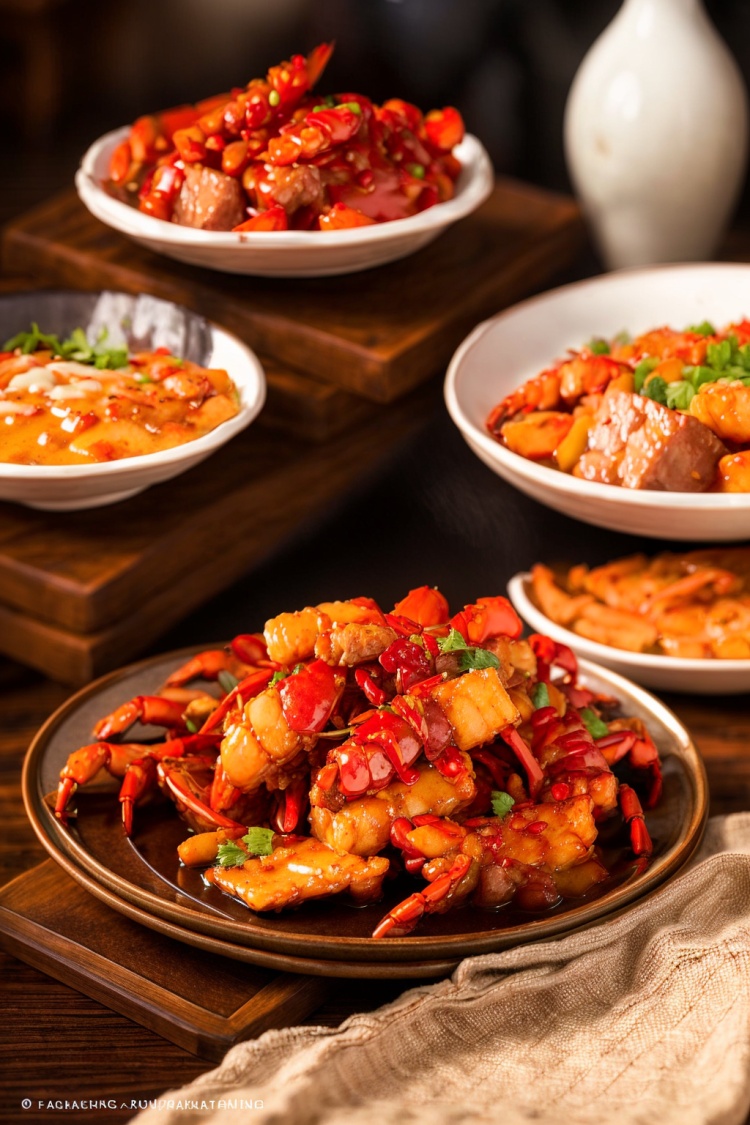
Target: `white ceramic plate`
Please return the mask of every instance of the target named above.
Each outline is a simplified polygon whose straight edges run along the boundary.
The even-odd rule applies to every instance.
[[[167,347],[175,354],[206,366],[226,369],[239,391],[240,412],[202,437],[165,451],[104,463],[52,466],[17,465],[0,462],[0,498],[47,510],[76,510],[114,503],[179,474],[197,464],[251,423],[264,405],[266,385],[263,370],[255,354],[237,338],[189,310],[146,295],[135,297],[117,292],[88,293],[65,291],[34,291],[0,297],[0,343],[37,322],[44,331],[66,337],[77,326],[86,329],[93,340],[104,326],[113,345],[121,342],[132,348]]]
[[[708,695],[750,693],[750,660],[689,659],[651,654],[633,653],[589,640],[552,621],[540,610],[531,598],[531,576],[528,572],[515,575],[508,584],[508,594],[518,613],[534,630],[570,647],[578,654],[646,686],[686,693]]]
[[[445,398],[451,417],[476,455],[497,474],[542,503],[585,522],[623,532],[666,539],[700,541],[724,541],[750,538],[750,494],[700,494],[633,490],[583,480],[527,460],[496,442],[485,429],[485,420],[493,405],[556,359],[595,336],[611,337],[623,329],[635,334],[663,324],[681,328],[707,319],[721,326],[750,314],[750,265],[717,263],[654,267],[642,270],[622,271],[562,287],[526,301],[479,325],[461,345],[451,361],[445,384]]]
[[[442,231],[480,206],[493,188],[493,169],[487,152],[476,138],[468,134],[454,152],[464,167],[458,179],[454,198],[408,218],[345,231],[217,232],[199,230],[156,219],[109,195],[104,186],[113,149],[130,134],[127,127],[105,134],[88,149],[75,178],[80,198],[96,218],[154,251],[184,262],[226,272],[260,276],[316,277],[356,272],[410,255],[434,239]]]

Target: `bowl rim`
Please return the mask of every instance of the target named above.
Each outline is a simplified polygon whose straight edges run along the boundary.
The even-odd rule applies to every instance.
[[[575,496],[581,499],[594,499],[614,501],[641,508],[696,509],[701,511],[715,508],[722,511],[750,510],[750,493],[639,491],[605,483],[586,481],[524,458],[501,445],[475,423],[463,405],[460,390],[460,382],[466,359],[474,347],[483,336],[516,315],[559,298],[563,294],[576,293],[580,295],[593,286],[604,287],[630,277],[635,284],[642,277],[656,273],[703,271],[716,272],[745,272],[750,280],[750,263],[693,262],[689,263],[665,263],[644,267],[622,269],[556,287],[521,301],[478,324],[460,344],[450,361],[444,383],[444,397],[449,414],[461,432],[471,444],[476,444],[512,477],[518,477],[557,493]]]
[[[325,232],[323,240],[320,231],[255,231],[251,232],[209,231],[183,226],[144,214],[108,193],[95,174],[95,166],[109,148],[127,137],[131,126],[124,126],[104,134],[92,143],[83,156],[75,178],[76,189],[85,205],[89,206],[88,198],[93,198],[107,214],[116,228],[132,237],[158,242],[207,248],[292,249],[357,246],[415,236],[440,229],[469,214],[484,202],[494,186],[494,173],[489,155],[479,139],[468,132],[456,149],[465,149],[456,194],[449,200],[436,204],[413,216],[353,229]]]
[[[240,384],[230,375],[240,394],[240,407],[238,413],[199,437],[170,448],[108,462],[50,465],[24,465],[0,461],[0,480],[53,483],[135,474],[201,458],[223,445],[252,423],[260,412],[265,402],[267,390],[265,372],[255,352],[237,336],[215,322],[188,308],[163,298],[157,298],[191,316],[200,318],[212,333],[217,333],[239,348],[244,353],[254,385],[248,384],[246,389],[254,391],[253,396],[248,402],[241,401],[245,384]],[[23,290],[0,295],[0,302],[22,295],[38,297],[58,295],[95,296],[106,291],[136,299],[138,295],[117,290],[83,290],[47,288],[35,290]]]
[[[706,658],[692,658],[634,652],[608,645],[583,637],[548,617],[532,600],[527,589],[531,581],[531,574],[527,571],[519,571],[507,583],[508,595],[517,612],[534,628],[534,624],[527,615],[527,609],[545,622],[544,628],[552,635],[553,630],[566,637],[565,642],[582,653],[585,658],[598,663],[615,661],[619,664],[635,670],[642,669],[680,672],[717,674],[729,671],[748,672],[748,690],[750,690],[750,659]]]

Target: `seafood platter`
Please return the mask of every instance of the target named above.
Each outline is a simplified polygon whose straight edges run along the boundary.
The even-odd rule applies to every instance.
[[[522,638],[522,623],[506,598],[486,596],[452,614],[439,590],[421,586],[387,612],[366,596],[278,614],[261,632],[236,636],[230,645],[181,658],[161,657],[110,677],[79,694],[46,725],[28,754],[24,782],[26,808],[43,843],[74,877],[121,909],[138,905],[153,928],[178,925],[181,941],[225,943],[228,956],[325,975],[437,975],[466,955],[553,935],[605,916],[652,891],[684,864],[700,840],[707,810],[703,766],[686,732],[666,708],[629,683],[592,665],[579,667],[572,650],[540,634]]]

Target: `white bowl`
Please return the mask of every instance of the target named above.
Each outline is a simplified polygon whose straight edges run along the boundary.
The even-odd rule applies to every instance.
[[[263,370],[255,354],[237,338],[191,311],[144,294],[138,297],[112,292],[34,291],[0,297],[0,343],[37,322],[43,330],[63,337],[79,326],[89,330],[94,338],[102,327],[107,327],[111,344],[123,343],[133,348],[168,347],[174,354],[209,367],[226,369],[239,391],[240,413],[199,438],[167,450],[105,463],[51,466],[18,465],[0,462],[0,498],[47,510],[75,510],[111,504],[179,474],[199,463],[253,421],[263,407],[266,386]]]
[[[693,659],[638,653],[618,649],[587,639],[549,619],[531,599],[531,574],[519,572],[508,582],[508,594],[518,613],[535,631],[549,636],[554,640],[567,645],[577,653],[643,685],[684,693],[712,695],[750,692],[750,659],[733,660],[723,659]]]
[[[184,262],[226,272],[251,275],[289,277],[318,277],[356,272],[408,256],[423,247],[453,223],[469,214],[483,203],[493,188],[493,170],[487,151],[476,138],[468,134],[454,152],[463,165],[453,198],[411,217],[349,230],[336,231],[238,232],[213,232],[182,226],[146,215],[128,204],[112,197],[102,185],[108,177],[109,161],[115,146],[128,137],[129,128],[120,128],[101,137],[86,151],[75,179],[80,198],[96,218],[152,250]]]
[[[569,347],[579,347],[594,336],[610,337],[625,329],[634,334],[665,324],[681,328],[707,319],[721,326],[750,314],[750,264],[693,264],[617,272],[559,288],[525,301],[478,326],[461,345],[451,361],[445,384],[445,398],[450,415],[474,453],[497,474],[542,503],[585,522],[623,532],[666,539],[719,542],[750,537],[750,494],[683,493],[634,490],[582,480],[523,458],[498,443],[488,434],[484,422],[490,410],[508,393],[564,355]]]

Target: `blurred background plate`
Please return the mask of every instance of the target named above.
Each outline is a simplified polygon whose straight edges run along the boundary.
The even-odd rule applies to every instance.
[[[180,867],[174,850],[187,831],[169,804],[153,804],[137,810],[135,834],[129,841],[122,832],[116,782],[85,788],[77,793],[78,816],[67,829],[55,818],[45,797],[56,789],[60,770],[71,751],[89,742],[94,721],[131,696],[154,693],[169,673],[194,649],[150,659],[107,676],[74,696],[49,719],[31,745],[25,762],[23,786],[27,812],[42,844],[74,878],[80,870],[113,896],[111,906],[123,901],[160,920],[190,931],[195,945],[205,936],[214,950],[216,939],[253,950],[253,961],[279,967],[278,955],[327,962],[331,975],[351,975],[351,964],[360,965],[361,975],[406,976],[412,964],[444,962],[555,936],[598,920],[641,899],[678,872],[701,841],[707,813],[707,789],[703,765],[687,731],[661,702],[622,678],[592,664],[582,663],[582,682],[595,690],[618,696],[624,714],[645,720],[664,760],[665,791],[659,806],[646,815],[654,846],[653,859],[644,872],[628,849],[625,829],[618,826],[612,839],[601,839],[618,872],[597,897],[563,905],[538,917],[509,908],[496,912],[465,908],[427,917],[412,936],[373,941],[370,934],[382,916],[415,888],[412,880],[394,880],[382,901],[356,910],[342,896],[304,904],[299,910],[265,915],[251,913],[241,903],[204,884],[199,871]]]
[[[709,695],[737,694],[750,691],[750,660],[680,658],[664,655],[631,652],[623,649],[618,649],[588,639],[554,622],[545,615],[534,602],[530,573],[523,572],[515,575],[508,584],[508,594],[518,613],[533,629],[571,647],[576,653],[640,684],[671,691]]]
[[[521,303],[478,326],[459,347],[450,364],[444,385],[448,411],[472,451],[494,472],[534,499],[586,523],[632,534],[691,541],[730,541],[750,536],[750,494],[687,493],[635,490],[583,480],[521,457],[491,438],[484,423],[491,409],[520,384],[593,337],[610,338],[624,330],[634,335],[664,324],[679,328],[707,320],[722,326],[750,315],[750,264],[701,263],[622,271],[561,287]]]
[[[238,389],[240,408],[238,414],[203,436],[170,449],[109,462],[74,465],[18,465],[0,461],[0,499],[11,500],[37,508],[58,511],[80,510],[114,503],[179,474],[199,463],[254,421],[265,401],[266,386],[263,370],[255,354],[242,341],[192,311],[145,294],[138,296],[113,292],[90,293],[39,290],[0,297],[0,344],[36,322],[44,332],[64,337],[80,326],[93,341],[104,328],[113,347],[121,342],[133,351],[167,347],[172,354],[202,365],[226,370]]]

